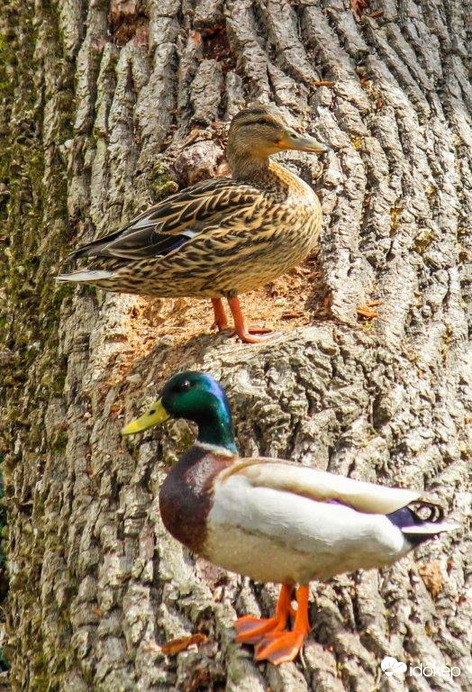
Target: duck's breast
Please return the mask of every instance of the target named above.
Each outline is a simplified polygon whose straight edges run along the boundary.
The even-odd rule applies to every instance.
[[[175,466],[170,471],[161,488],[159,495],[159,501],[161,516],[164,524],[173,537],[197,553],[202,554],[207,535],[207,519],[213,505],[214,487],[214,482],[219,473],[233,463],[234,459],[233,455],[226,455],[220,451],[212,451],[211,446],[196,444],[183,455]]]

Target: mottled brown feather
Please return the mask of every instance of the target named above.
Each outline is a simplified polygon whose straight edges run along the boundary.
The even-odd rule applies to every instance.
[[[152,240],[150,234],[147,244],[142,243],[140,249],[125,243],[121,246],[112,244],[99,253],[91,247],[90,254],[106,254],[96,267],[113,271],[112,277],[89,281],[107,290],[166,297],[214,297],[235,295],[252,290],[273,280],[304,260],[316,247],[321,226],[321,209],[318,199],[298,177],[273,161],[269,163],[268,172],[270,178],[267,189],[253,189],[248,185],[234,187],[234,181],[226,180],[227,186],[219,185],[219,195],[226,198],[217,205],[214,199],[206,208],[202,200],[192,212],[192,222],[204,226],[201,231],[165,256],[148,257],[148,248]],[[105,259],[112,254],[118,256],[119,252],[142,255],[142,259]],[[209,220],[203,217],[207,208],[225,210],[215,215],[213,210]],[[177,222],[174,214],[171,225]]]
[[[269,159],[270,155],[287,148],[322,147],[314,140],[299,139],[275,109],[267,106],[259,106],[246,109],[233,118],[228,135],[227,154],[234,178],[204,181],[172,196],[143,213],[123,228],[78,249],[72,256],[93,258],[92,264],[85,269],[63,276],[59,280],[93,284],[107,290],[163,297],[233,297],[270,282],[304,260],[314,249],[318,241],[321,224],[321,209],[319,201],[312,189],[295,174]]]

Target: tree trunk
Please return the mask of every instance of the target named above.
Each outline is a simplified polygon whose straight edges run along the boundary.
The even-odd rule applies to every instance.
[[[471,598],[466,596],[468,531],[434,540],[388,570],[357,573],[312,586],[312,631],[300,660],[277,668],[254,663],[248,649],[233,642],[232,620],[244,611],[268,613],[277,590],[227,574],[196,558],[165,533],[156,497],[167,467],[191,441],[191,430],[182,421],[127,443],[118,435],[122,423],[142,410],[174,370],[194,368],[212,372],[228,388],[242,454],[278,455],[356,478],[427,489],[440,498],[455,519],[463,521],[470,508],[472,365],[469,345],[472,176],[472,91],[466,66],[471,47],[470,0],[378,1],[357,20],[346,1],[218,0],[39,0],[35,3],[3,0],[0,18],[1,151],[0,206],[5,295],[1,303],[2,443],[8,514],[9,595],[5,607],[11,689],[84,691],[167,690],[289,691],[470,690]],[[266,320],[286,333],[270,346],[249,346],[209,333],[211,317],[207,301],[155,301],[54,284],[65,255],[79,243],[111,230],[176,187],[223,172],[224,134],[228,118],[252,100],[274,101],[305,130],[314,131],[334,148],[323,165],[304,154],[284,156],[317,189],[323,202],[324,226],[319,257],[269,287],[242,298],[248,317]],[[455,665],[462,671],[455,680],[406,673],[386,678],[379,663],[387,654],[413,665]],[[197,632],[207,635],[207,642],[166,658],[159,647],[169,639]],[[378,299],[378,320],[358,316],[357,306]]]

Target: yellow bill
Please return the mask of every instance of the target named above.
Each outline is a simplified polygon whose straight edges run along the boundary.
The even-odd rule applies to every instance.
[[[170,416],[170,415],[163,406],[161,399],[153,403],[145,414],[129,423],[122,428],[121,433],[123,436],[135,434],[161,424],[167,420]]]

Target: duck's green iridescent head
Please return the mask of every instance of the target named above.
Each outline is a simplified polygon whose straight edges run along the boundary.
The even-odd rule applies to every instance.
[[[126,425],[121,431],[122,435],[129,435],[137,433],[158,425],[170,418],[181,418],[195,422],[198,426],[198,441],[209,444],[220,446],[236,453],[237,449],[235,444],[231,413],[226,394],[218,382],[208,374],[190,371],[174,375],[165,385],[160,398],[150,406],[149,410],[142,416]]]

